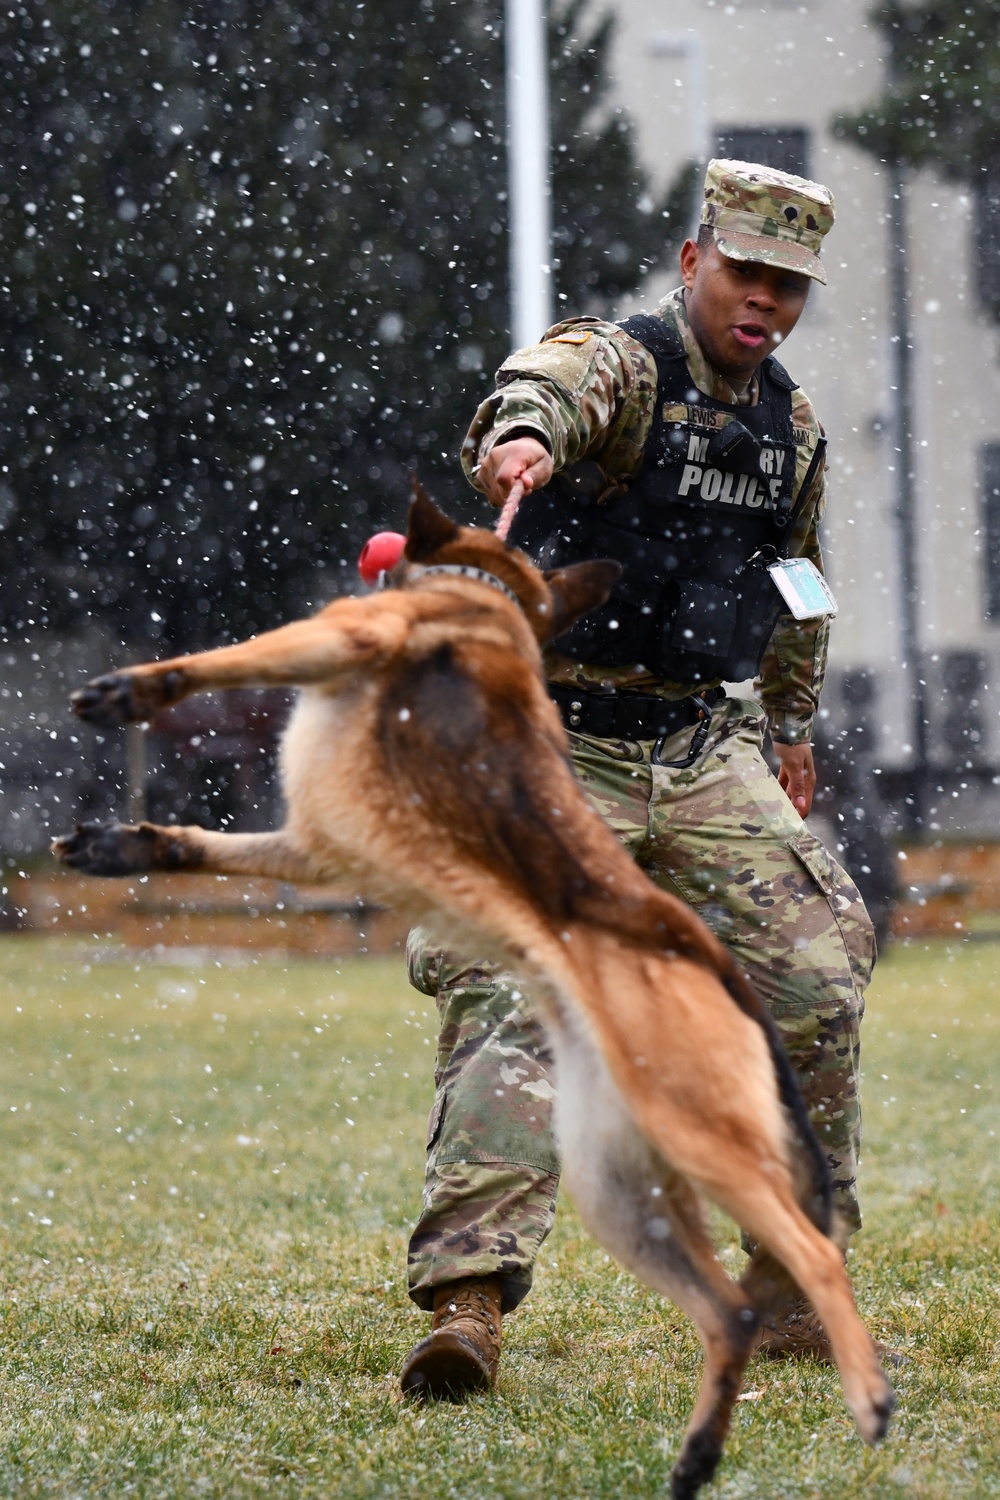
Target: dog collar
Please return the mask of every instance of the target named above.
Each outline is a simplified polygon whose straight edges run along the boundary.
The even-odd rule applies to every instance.
[[[470,565],[448,564],[442,564],[419,568],[419,574],[423,576],[438,574],[462,576],[487,584],[501,592],[520,608],[520,602],[513,590],[500,579],[490,572]]]

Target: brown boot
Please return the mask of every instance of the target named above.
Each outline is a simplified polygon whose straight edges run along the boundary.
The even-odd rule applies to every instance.
[[[766,1358],[778,1360],[788,1358],[811,1358],[823,1364],[834,1364],[830,1343],[815,1312],[807,1301],[801,1298],[763,1320],[755,1350]]]
[[[460,1402],[471,1392],[493,1388],[496,1380],[501,1346],[501,1277],[472,1278],[440,1288],[435,1294],[431,1334],[417,1345],[405,1360],[401,1373],[401,1387],[404,1394],[417,1399],[444,1399]]]
[[[763,1320],[754,1351],[771,1360],[811,1358],[820,1363],[830,1365],[835,1364],[830,1343],[816,1313],[807,1300],[801,1298]],[[879,1341],[875,1341],[875,1347],[881,1362],[892,1367],[900,1367],[907,1362],[906,1357]]]

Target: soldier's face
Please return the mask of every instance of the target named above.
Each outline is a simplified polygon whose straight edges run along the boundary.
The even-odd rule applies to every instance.
[[[694,240],[687,240],[681,250],[681,271],[687,292],[686,305],[693,332],[710,363],[723,374],[742,381],[749,380],[760,363],[787,338],[804,310],[811,280],[804,275],[761,263],[737,261],[722,255],[715,243],[701,248]]]

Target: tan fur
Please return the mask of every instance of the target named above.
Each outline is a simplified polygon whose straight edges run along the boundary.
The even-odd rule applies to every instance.
[[[732,1215],[799,1282],[827,1326],[857,1428],[871,1442],[884,1433],[892,1395],[854,1305],[840,1252],[802,1208],[802,1142],[781,1099],[761,1005],[727,953],[689,909],[651,884],[588,805],[571,777],[562,727],[543,683],[539,645],[606,596],[614,565],[592,564],[545,576],[488,532],[457,527],[420,495],[413,505],[406,555],[384,592],[336,601],[318,615],[235,646],[110,674],[75,695],[79,715],[101,725],[146,717],[189,693],[217,688],[292,684],[303,690],[282,742],[282,779],[289,810],[285,828],[271,835],[225,835],[198,829],[85,825],[56,845],[62,859],[100,874],[180,867],[314,882],[351,875],[360,888],[503,954],[533,982],[557,1059],[560,1141],[569,1187],[594,1235],[649,1283],[671,1296],[695,1318],[706,1349],[706,1377],[674,1476],[674,1495],[692,1495],[714,1470],[758,1319],[745,1289],[722,1272],[704,1225],[702,1193]],[[482,581],[421,571],[427,562],[486,568],[518,594],[519,605]]]

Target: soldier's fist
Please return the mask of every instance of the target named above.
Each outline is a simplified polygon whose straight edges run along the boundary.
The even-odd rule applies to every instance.
[[[495,505],[502,506],[507,499],[515,481],[521,480],[526,493],[544,487],[552,477],[554,467],[551,455],[539,440],[525,436],[495,446],[479,466],[478,479],[487,496]]]

